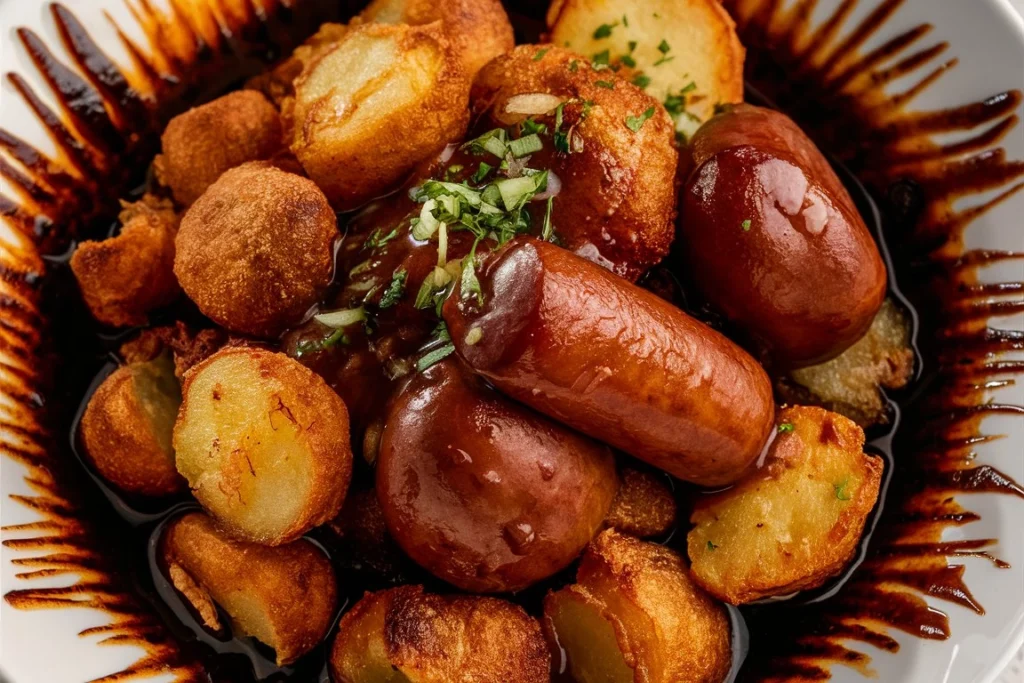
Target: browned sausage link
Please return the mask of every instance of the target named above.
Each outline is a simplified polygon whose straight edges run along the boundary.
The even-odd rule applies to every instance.
[[[710,487],[734,482],[758,456],[774,419],[770,380],[756,361],[731,341],[660,298],[559,247],[530,238],[517,238],[485,264],[479,275],[485,301],[481,308],[474,297],[458,297],[460,287],[444,306],[444,315],[457,351],[466,362],[504,392],[546,414],[686,480]]]

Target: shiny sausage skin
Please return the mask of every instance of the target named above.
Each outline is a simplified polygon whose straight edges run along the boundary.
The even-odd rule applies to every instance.
[[[886,292],[886,270],[876,245],[845,188],[812,141],[788,117],[776,111],[739,104],[701,127],[691,141],[694,170],[686,183],[681,200],[678,235],[688,270],[682,274],[698,287],[706,299],[749,339],[765,362],[781,370],[820,363],[839,354],[864,335],[881,306]]]
[[[770,381],[759,363],[725,337],[656,296],[555,245],[520,236],[495,255],[477,272],[485,300],[480,308],[475,297],[459,297],[460,284],[442,310],[457,352],[470,366],[504,392],[535,409],[687,481],[706,486],[722,486],[737,480],[758,456],[772,426],[774,410]]]
[[[405,552],[416,562],[435,575],[463,589],[476,592],[502,592],[522,589],[563,569],[574,560],[601,527],[619,485],[611,450],[500,395],[452,357],[412,377],[406,387],[391,401],[382,435],[376,473],[377,493],[388,529]]]

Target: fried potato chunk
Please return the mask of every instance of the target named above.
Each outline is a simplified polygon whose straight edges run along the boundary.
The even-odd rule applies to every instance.
[[[421,586],[404,586],[366,595],[341,620],[331,653],[330,664],[334,680],[340,683],[476,683],[486,681],[506,683],[547,683],[550,679],[550,657],[538,623],[519,607],[503,600],[477,596],[443,596],[424,593]]]
[[[246,83],[246,87],[261,92],[282,111],[282,122],[285,140],[290,140],[290,109],[294,103],[290,101],[295,93],[294,82],[309,64],[343,38],[349,29],[348,25],[328,22],[321,25],[318,31],[296,48],[291,55],[280,62],[271,69],[254,76]]]
[[[674,496],[664,477],[631,468],[624,468],[620,474],[620,485],[609,512],[604,522],[605,526],[639,538],[646,538],[667,534],[676,524],[677,508]]]
[[[335,244],[339,238],[335,214],[323,194],[312,181],[262,162],[250,162],[226,172],[185,214],[177,238],[174,271],[186,294],[209,318],[231,331],[262,337],[275,337],[290,325],[296,324],[321,297],[332,280]]]
[[[222,628],[216,606],[220,606],[230,618],[236,635],[249,635],[275,649],[278,666],[287,665],[313,649],[326,635],[331,625],[337,601],[337,584],[329,559],[312,543],[303,539],[273,548],[235,540],[225,534],[209,516],[194,511],[173,520],[167,527],[160,541],[160,554],[173,585],[196,610],[207,627],[219,632]]]
[[[847,418],[815,407],[794,407],[781,410],[777,417],[778,431],[764,466],[730,489],[698,499],[690,520],[695,526],[687,538],[694,580],[716,597],[733,604],[742,604],[770,596],[785,595],[819,586],[842,571],[856,552],[866,520],[878,497],[883,470],[882,459],[863,453],[864,432]]]
[[[582,558],[576,583],[545,597],[543,626],[554,651],[564,650],[568,672],[578,683],[721,683],[731,667],[730,624],[725,610],[690,580],[683,558],[664,546],[644,542],[608,529],[599,535]]]
[[[198,501],[236,538],[276,546],[293,540],[312,528],[325,523],[339,514],[350,478],[352,455],[349,442],[348,413],[343,402],[317,374],[285,355],[258,348],[226,347],[185,373],[183,401],[175,426],[173,440],[178,471],[185,477]]]
[[[425,26],[366,24],[347,31],[341,40],[309,64],[295,83],[291,148],[309,175],[339,211],[354,208],[394,187],[416,166],[453,140],[461,138],[468,124],[469,78],[438,21]]]
[[[186,207],[194,202],[226,171],[247,162],[269,159],[283,147],[281,122],[277,110],[263,95],[253,90],[244,90],[234,92],[183,113],[171,120],[161,138],[162,152],[153,163],[158,180],[171,189],[176,200]]]
[[[563,101],[559,130],[565,135],[566,151],[552,154],[547,166],[559,180],[560,190],[553,202],[551,221],[561,245],[633,281],[667,254],[674,235],[676,196],[675,178],[678,155],[673,144],[673,121],[658,103],[635,86],[617,79],[610,70],[596,71],[587,60],[568,50],[550,46],[522,45],[490,62],[478,75],[470,98],[474,114],[486,114],[494,126],[507,126],[531,116],[553,130],[559,125],[552,111]]]
[[[181,393],[170,356],[165,353],[153,359],[123,366],[107,377],[91,397],[79,425],[81,441],[86,455],[103,478],[125,492],[147,496],[169,496],[185,490],[185,482],[177,472],[172,444],[172,433],[181,399]]]
[[[800,369],[779,380],[776,385],[777,391],[783,400],[794,403],[807,403],[819,405],[849,418],[864,428],[890,421],[882,389],[899,389],[905,387],[914,373],[914,353],[910,346],[910,325],[906,315],[893,300],[887,298],[865,336],[839,356],[825,363]]]
[[[624,74],[643,85],[651,95],[668,106],[677,122],[680,131],[688,136],[713,115],[716,105],[742,102],[744,90],[743,74],[745,50],[737,35],[734,22],[718,0],[629,0],[625,2],[610,0],[552,0],[547,16],[551,43],[565,46],[590,58],[599,55],[612,65],[628,67]]]
[[[72,256],[70,264],[86,304],[95,319],[104,324],[116,327],[147,324],[149,312],[173,302],[181,292],[173,271],[175,252],[175,237],[180,222],[169,203],[148,197],[141,201],[124,205],[119,218],[123,226],[117,235],[101,241],[86,241],[81,243]]]

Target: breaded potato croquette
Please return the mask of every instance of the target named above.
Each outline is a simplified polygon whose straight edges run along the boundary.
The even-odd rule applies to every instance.
[[[339,42],[308,64],[295,83],[291,148],[307,172],[338,210],[352,209],[390,190],[418,165],[449,143],[462,137],[468,124],[469,77],[438,21],[425,26],[367,24],[350,29]]]
[[[722,683],[731,666],[730,622],[724,608],[691,581],[683,558],[664,546],[641,541],[609,529],[601,533],[591,544],[580,563],[576,583],[545,596],[543,625],[554,652],[564,649],[567,671],[577,683]]]
[[[185,206],[192,204],[226,171],[247,162],[269,159],[283,147],[281,122],[278,112],[262,94],[252,90],[241,90],[224,96],[179,115],[170,121],[161,137],[162,153],[153,161],[158,180],[171,189],[176,201]]]
[[[620,532],[641,538],[646,538],[663,535],[669,532],[676,523],[677,507],[672,491],[666,483],[665,477],[630,468],[624,468],[620,473],[620,485],[604,523],[605,527],[613,528]]]
[[[273,648],[279,666],[287,665],[313,649],[326,635],[332,623],[337,602],[337,587],[334,572],[326,555],[312,543],[304,539],[272,548],[235,540],[225,534],[208,515],[192,511],[170,522],[160,540],[160,555],[172,584],[195,609],[206,627],[216,631],[223,630],[216,607],[221,607],[231,620],[235,635],[248,635]]]
[[[421,586],[405,586],[365,595],[341,620],[329,658],[333,680],[342,683],[549,683],[550,657],[538,623],[521,608],[503,600],[471,595],[443,596],[424,593]]]
[[[80,437],[86,455],[103,478],[125,492],[147,496],[169,496],[186,490],[185,480],[177,473],[172,445],[172,431],[182,397],[170,355],[164,353],[152,359],[122,366],[105,379],[90,399],[79,425]]]
[[[173,302],[181,292],[173,271],[175,241],[179,220],[169,203],[148,196],[141,201],[124,205],[119,218],[123,226],[117,235],[103,240],[82,242],[71,257],[70,264],[86,304],[95,319],[104,324],[118,327],[147,324],[149,312]]]
[[[816,407],[782,408],[777,417],[777,433],[764,466],[730,489],[698,499],[690,519],[694,526],[687,538],[694,580],[716,597],[732,604],[742,604],[766,597],[788,594],[817,587],[842,571],[856,552],[866,520],[878,496],[883,470],[882,459],[863,453],[864,433],[856,424],[841,416]]]
[[[186,294],[208,318],[234,332],[262,337],[275,337],[290,325],[296,324],[321,297],[332,279],[335,246],[339,238],[336,217],[323,194],[311,180],[281,170],[265,162],[250,162],[226,172],[185,214],[176,241],[174,271]]]
[[[348,412],[343,402],[320,377],[286,355],[258,348],[226,347],[191,369],[185,375],[182,404],[174,429],[173,441],[178,471],[186,478],[197,500],[232,534],[240,539],[271,545],[284,544],[335,517],[341,508],[351,475],[352,455],[349,440]]]
[[[595,70],[588,59],[560,47],[522,45],[492,61],[479,73],[470,96],[474,115],[486,114],[495,126],[511,125],[530,116],[553,130],[558,126],[565,137],[563,150],[551,156],[550,170],[559,180],[560,189],[553,203],[551,222],[561,245],[633,281],[666,256],[675,233],[676,173],[678,154],[673,143],[673,122],[658,102],[633,85],[618,79],[611,70]],[[564,103],[560,118],[554,111],[560,102]]]

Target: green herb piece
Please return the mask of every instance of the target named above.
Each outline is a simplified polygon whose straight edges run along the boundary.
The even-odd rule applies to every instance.
[[[574,59],[569,63],[569,71],[573,73],[577,72],[578,68],[578,60]]]
[[[547,132],[547,128],[546,124],[535,121],[532,118],[528,118],[521,123],[523,135],[537,134],[543,134]]]
[[[629,41],[628,45],[629,53],[632,54],[635,50],[638,44],[637,41]]]
[[[620,62],[630,68],[635,68],[637,64],[634,58],[630,55],[624,55],[620,58]]]
[[[300,359],[304,356],[309,354],[334,348],[339,343],[347,345],[350,341],[342,329],[335,329],[327,336],[319,340],[305,340],[299,343],[296,347],[294,355],[295,359]]]
[[[553,206],[554,196],[550,196],[547,200],[544,221],[541,234],[541,238],[546,241],[553,241],[554,231],[551,221],[552,210]]]
[[[610,59],[610,50],[607,50],[594,54],[592,58],[592,64],[595,68],[606,67],[609,65]]]
[[[499,189],[496,184],[489,184],[484,190],[482,194],[482,199],[484,203],[496,207],[501,200],[501,194]]]
[[[683,95],[687,94],[692,91],[696,90],[697,86],[694,80],[689,83],[680,90],[680,94]]]
[[[382,229],[380,228],[375,229],[366,240],[363,245],[363,249],[376,249],[381,247],[393,239],[398,235],[398,227],[392,229],[388,234],[382,235]]]
[[[626,116],[625,123],[627,127],[634,132],[638,132],[645,122],[653,116],[655,112],[655,107],[651,106],[639,116]]]
[[[629,25],[627,16],[624,14],[622,17],[622,22],[623,26],[628,28]]]
[[[464,169],[464,166],[460,164],[455,164],[450,166],[445,170],[445,174],[446,180],[450,180]]]
[[[508,145],[510,153],[516,158],[521,158],[539,151],[543,149],[543,144],[540,138],[537,134],[531,134],[520,138],[511,140]]]
[[[471,178],[472,182],[477,183],[482,182],[493,169],[494,167],[482,161],[479,165],[477,170]]]
[[[460,284],[460,298],[465,299],[476,295],[479,305],[483,306],[483,296],[481,287],[475,271],[475,254],[480,238],[478,237],[474,242],[468,255],[463,259]]]
[[[848,501],[852,499],[852,496],[846,490],[849,483],[849,476],[847,476],[841,483],[833,485],[837,499],[841,501]]]
[[[781,433],[794,432],[794,425],[790,423],[783,423],[778,426],[778,432]]]
[[[602,81],[595,81],[594,84],[595,86],[611,90],[614,90],[615,86],[614,82],[600,80]]]
[[[366,317],[365,310],[361,307],[358,308],[338,310],[319,314],[313,317],[320,323],[329,327],[337,329],[343,328],[355,323],[365,321]]]
[[[507,139],[507,133],[504,129],[498,128],[487,132],[478,137],[463,144],[462,149],[467,150],[474,154],[481,155],[479,154],[490,153],[499,158],[504,158],[505,154]]]
[[[393,273],[391,281],[387,289],[384,293],[378,305],[381,310],[394,306],[400,299],[404,293],[406,281],[408,274],[405,269],[398,269]]]
[[[713,551],[717,549],[719,546],[710,541],[711,540],[707,541],[707,548],[709,551]]]
[[[550,48],[543,48],[538,50],[533,57],[533,61],[539,61],[543,58]]]
[[[451,340],[450,334],[444,320],[440,320],[432,331],[431,334],[431,339],[438,342],[447,342]]]
[[[608,38],[612,33],[614,27],[618,26],[618,21],[611,24],[602,24],[594,31],[593,36],[594,40]]]
[[[667,56],[661,58],[654,63],[653,66],[656,67],[668,62],[674,60],[674,56]]]
[[[646,89],[649,85],[651,81],[651,78],[641,73],[634,76],[632,83],[638,87],[642,89]]]
[[[664,38],[660,43],[657,48],[662,54],[667,54],[671,49],[669,44]]]
[[[436,267],[432,272],[425,277],[418,292],[413,306],[418,309],[427,309],[435,306],[435,298],[438,294],[447,292],[451,281],[451,276],[444,268]]]
[[[752,224],[752,222],[750,219],[746,219],[741,223],[741,227],[744,232],[749,232],[751,228]]]
[[[441,347],[430,352],[423,356],[417,361],[416,366],[417,371],[421,372],[435,364],[446,358],[454,352],[455,348],[453,344],[449,343]]]
[[[495,185],[500,193],[502,201],[507,211],[514,211],[520,208],[538,192],[546,188],[548,171],[530,175],[526,175],[515,178],[510,178],[497,181]]]
[[[412,227],[412,238],[422,241],[429,240],[437,230],[440,224],[433,212],[437,205],[437,200],[431,199],[423,204],[419,217],[419,221]]]

